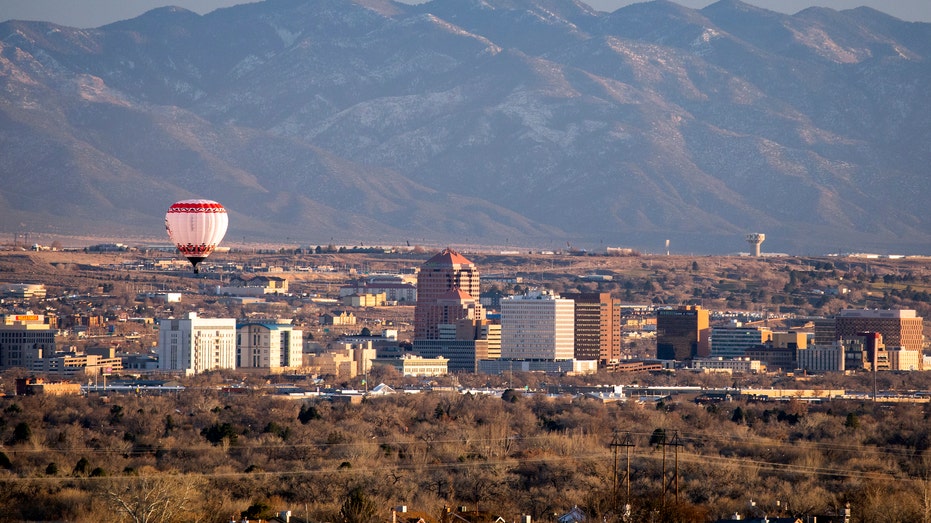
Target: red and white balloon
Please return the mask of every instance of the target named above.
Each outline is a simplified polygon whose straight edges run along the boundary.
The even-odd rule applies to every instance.
[[[195,274],[199,271],[197,265],[214,251],[226,233],[228,225],[228,215],[226,209],[219,203],[211,200],[201,199],[179,201],[171,205],[166,214],[165,223],[168,234],[180,252],[193,264]]]

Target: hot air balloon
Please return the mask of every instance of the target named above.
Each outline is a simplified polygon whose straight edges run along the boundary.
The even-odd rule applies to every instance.
[[[193,265],[194,273],[198,272],[197,264],[211,254],[225,235],[228,225],[228,217],[226,209],[217,202],[203,199],[182,200],[171,205],[166,214],[165,223],[168,234],[179,250]]]

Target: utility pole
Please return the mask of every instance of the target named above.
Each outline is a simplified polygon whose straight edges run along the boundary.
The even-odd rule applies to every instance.
[[[625,477],[626,487],[625,514],[629,514],[630,508],[630,459],[631,449],[634,445],[629,431],[625,433],[624,441],[620,442],[617,431],[615,429],[612,441],[609,445],[613,448],[614,458],[614,476],[613,489],[614,511],[616,515],[618,512],[617,508],[618,492],[617,484],[618,474],[618,447],[626,447],[626,473]]]
[[[665,509],[667,486],[666,461],[666,453],[667,441],[665,429],[663,429],[661,446],[663,450],[662,459],[662,502],[661,506]]]
[[[613,474],[613,501],[614,513],[617,514],[617,500],[618,494],[617,490],[618,466],[618,448],[621,444],[618,438],[618,433],[615,428],[610,446],[613,448],[614,465]]]
[[[679,499],[679,490],[678,449],[681,445],[679,438],[678,431],[676,431],[671,441],[667,442],[664,436],[663,447],[663,480],[664,484],[663,493],[663,503],[665,506],[665,495],[668,488],[668,483],[666,477],[665,468],[666,446],[674,446],[674,460],[675,458],[673,484],[675,495],[675,501],[678,506]]]

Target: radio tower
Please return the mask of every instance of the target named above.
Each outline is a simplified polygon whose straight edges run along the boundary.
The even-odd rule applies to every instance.
[[[764,242],[765,238],[765,234],[761,233],[748,233],[745,238],[747,242],[751,247],[751,256],[759,257],[761,256],[760,245]]]

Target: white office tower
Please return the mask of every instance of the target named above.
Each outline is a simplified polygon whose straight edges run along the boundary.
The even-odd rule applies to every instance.
[[[217,369],[236,369],[236,320],[232,318],[199,318],[196,313],[192,312],[182,319],[159,319],[159,341],[158,350],[160,370],[171,371],[182,371],[189,375]]]
[[[517,360],[571,360],[574,356],[574,300],[564,299],[550,291],[542,291],[534,290],[523,295],[507,297],[501,300],[501,358]]]

